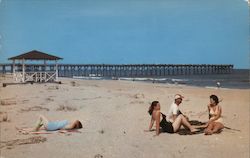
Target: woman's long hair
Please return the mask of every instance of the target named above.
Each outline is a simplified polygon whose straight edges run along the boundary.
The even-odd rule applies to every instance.
[[[154,101],[151,103],[151,107],[150,105],[148,112],[151,116],[152,114],[155,106],[158,106],[156,105],[160,102],[158,101]]]
[[[219,103],[219,100],[217,96],[216,95],[212,95],[211,94],[210,99],[213,99],[215,101],[216,105]]]

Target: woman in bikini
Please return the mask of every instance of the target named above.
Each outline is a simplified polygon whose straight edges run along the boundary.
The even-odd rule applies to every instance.
[[[181,114],[177,116],[173,123],[166,120],[166,116],[160,112],[160,103],[157,101],[153,101],[150,107],[149,108],[148,112],[151,116],[151,120],[149,125],[149,129],[148,130],[144,130],[146,131],[144,132],[153,131],[152,128],[154,124],[155,121],[156,125],[156,135],[157,137],[160,133],[160,126],[162,130],[164,132],[170,133],[174,133],[178,131],[181,126],[182,125],[186,126],[191,132],[194,132],[199,131],[190,125],[190,124],[185,117]]]
[[[211,134],[220,132],[224,127],[222,120],[222,115],[221,117],[222,111],[222,109],[220,105],[217,104],[219,104],[219,100],[217,96],[215,95],[211,95],[210,98],[210,104],[206,107],[208,107],[209,116],[209,120],[206,125],[207,126],[204,132],[205,132],[205,135],[211,135]]]

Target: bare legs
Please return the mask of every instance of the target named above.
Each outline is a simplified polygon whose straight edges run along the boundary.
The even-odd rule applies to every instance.
[[[172,124],[174,131],[175,132],[177,132],[181,126],[182,125],[186,127],[192,132],[196,132],[197,130],[193,127],[191,125],[187,120],[181,113]]]
[[[42,115],[39,115],[39,117],[35,127],[34,131],[38,131],[43,125],[45,127],[48,123],[49,122],[47,118]]]
[[[42,125],[44,127],[46,127],[48,123],[49,122],[47,118],[41,115],[39,115],[38,119],[35,125],[35,127],[29,128],[17,128],[16,126],[17,131],[18,129],[20,133],[21,131],[23,134],[27,134],[31,132],[38,134],[41,134],[36,131],[40,131],[38,130],[41,129]]]
[[[222,123],[216,122],[212,122],[210,123],[209,124],[207,128],[206,128],[204,132],[205,132],[205,135],[211,135],[211,134],[219,132],[220,130],[224,128],[224,125]]]

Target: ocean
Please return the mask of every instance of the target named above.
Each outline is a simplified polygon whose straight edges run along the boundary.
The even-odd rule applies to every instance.
[[[212,74],[206,75],[171,75],[163,77],[151,77],[147,78],[143,77],[144,78],[136,77],[88,77],[74,76],[72,77],[76,79],[95,80],[124,80],[138,82],[157,83],[168,84],[183,85],[194,86],[210,88],[220,88],[241,89],[250,89],[250,79],[249,77],[250,71],[246,69],[233,69],[232,73],[230,74],[216,74],[210,75]]]

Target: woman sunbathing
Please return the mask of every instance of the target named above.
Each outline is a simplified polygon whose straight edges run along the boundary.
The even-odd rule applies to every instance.
[[[45,117],[41,115],[40,115],[35,127],[34,131],[38,131],[40,129],[44,129],[48,131],[65,130],[79,129],[82,128],[82,125],[80,121],[78,120],[72,121],[74,122],[69,122],[68,120],[54,121],[50,121]]]
[[[28,128],[20,129],[18,128],[16,129],[25,134],[29,133],[38,134],[49,133],[51,131],[55,131],[59,130],[59,132],[63,132],[62,133],[76,129],[78,129],[82,128],[82,123],[78,120],[72,121],[74,122],[69,122],[68,120],[52,121],[50,121],[45,117],[41,115],[40,115],[36,124],[35,128]],[[40,130],[45,130],[49,132],[37,132]]]
[[[148,112],[151,116],[151,120],[149,126],[149,130],[145,130],[148,131],[152,131],[152,128],[154,124],[155,121],[156,123],[156,136],[159,135],[160,131],[160,127],[161,127],[163,132],[171,133],[175,133],[176,132],[180,129],[181,125],[183,125],[187,127],[191,132],[195,132],[199,131],[192,126],[190,124],[185,117],[181,114],[177,116],[173,123],[166,120],[166,116],[160,112],[160,103],[157,101],[153,101],[150,107],[149,108]]]
[[[208,105],[209,119],[208,123],[205,125],[207,126],[205,130],[205,135],[211,135],[211,134],[220,132],[224,127],[221,115],[222,111],[222,110],[221,106],[217,105],[219,104],[219,100],[217,96],[215,95],[211,95],[210,98],[210,104]]]

